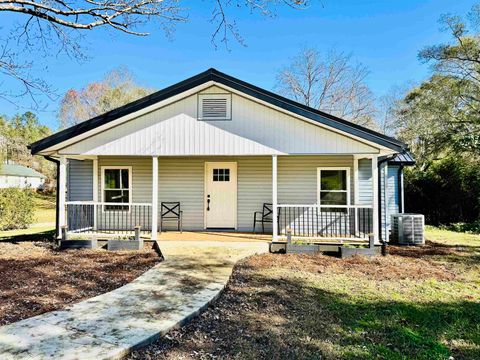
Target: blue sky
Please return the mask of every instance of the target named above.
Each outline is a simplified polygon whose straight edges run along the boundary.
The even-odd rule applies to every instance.
[[[403,0],[343,0],[312,0],[309,10],[297,11],[282,7],[272,19],[250,14],[246,11],[233,10],[232,15],[236,16],[239,30],[246,43],[244,47],[232,41],[229,51],[220,45],[217,49],[209,42],[214,26],[209,21],[211,10],[209,1],[192,1],[188,23],[178,25],[171,39],[166,38],[161,29],[149,25],[146,29],[153,35],[142,38],[102,30],[85,34],[86,52],[90,58],[81,63],[63,56],[37,60],[34,54],[29,54],[38,65],[32,70],[35,75],[44,77],[61,94],[71,87],[77,88],[100,78],[111,69],[120,66],[127,66],[142,85],[158,89],[162,88],[211,67],[270,90],[274,88],[277,72],[304,47],[315,47],[321,51],[328,51],[333,48],[352,54],[354,59],[366,65],[371,72],[367,80],[375,95],[380,96],[394,86],[412,81],[419,82],[430,74],[428,66],[420,63],[417,58],[418,51],[425,46],[449,40],[447,34],[440,32],[438,21],[441,14],[449,13],[464,15],[475,2],[471,1],[431,0],[423,1]],[[42,99],[45,109],[39,113],[41,122],[57,129],[56,113],[59,102]],[[10,115],[25,110],[0,99],[0,113]],[[6,32],[13,20],[11,15],[4,13],[0,15],[1,33]],[[19,99],[18,104],[25,108],[30,103],[28,99]],[[5,81],[2,86],[16,86],[10,81]],[[48,64],[48,69],[44,70],[44,64]]]

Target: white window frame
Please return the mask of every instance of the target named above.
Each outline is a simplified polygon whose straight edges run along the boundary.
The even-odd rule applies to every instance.
[[[197,116],[198,120],[209,121],[225,121],[232,120],[232,93],[207,93],[205,94],[198,94],[197,103]],[[203,114],[202,100],[206,98],[211,99],[226,99],[226,116],[221,118],[219,117],[204,117]]]
[[[325,190],[325,191],[342,193],[346,191],[347,193],[347,203],[345,206],[351,206],[351,193],[350,184],[351,180],[350,175],[350,167],[318,167],[317,170],[317,204],[321,206],[321,197],[320,195],[322,190],[321,187],[321,171],[346,171],[346,190]],[[341,206],[339,204],[333,206]]]
[[[132,200],[133,187],[132,176],[132,166],[101,166],[101,195],[102,203],[105,203],[105,190],[110,190],[105,188],[105,170],[128,170],[128,174],[129,188],[128,187],[129,194],[128,205],[128,210],[110,210],[106,209],[106,206],[102,206],[102,211],[104,212],[115,211],[119,211],[130,212]],[[121,204],[123,203],[118,203]]]

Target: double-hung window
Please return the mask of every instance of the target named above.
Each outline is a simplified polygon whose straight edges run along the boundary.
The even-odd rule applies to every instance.
[[[317,200],[320,205],[349,205],[350,201],[350,168],[318,168],[318,196]]]
[[[102,167],[102,198],[104,202],[110,204],[104,206],[104,210],[121,210],[128,211],[130,206],[120,204],[127,204],[131,202],[132,189],[131,188],[131,167]],[[110,203],[120,203],[118,205],[114,205]]]

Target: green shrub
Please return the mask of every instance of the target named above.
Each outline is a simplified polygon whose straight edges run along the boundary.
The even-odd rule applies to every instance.
[[[424,214],[426,223],[432,225],[439,226],[444,225],[448,227],[456,223],[476,223],[480,217],[480,167],[477,160],[454,156],[435,161],[428,167],[422,170],[415,168],[405,169],[405,211]]]
[[[0,231],[27,228],[34,220],[34,202],[32,190],[25,190],[14,188],[9,188],[7,189],[0,189]]]
[[[480,221],[476,221],[471,223],[467,223],[463,222],[453,223],[447,226],[441,226],[441,228],[452,231],[476,234],[480,234]]]

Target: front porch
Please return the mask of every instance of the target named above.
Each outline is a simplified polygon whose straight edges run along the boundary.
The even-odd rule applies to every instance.
[[[100,238],[133,236],[135,227],[140,227],[142,238],[163,241],[179,240],[232,241],[263,241],[284,242],[289,231],[294,240],[313,243],[366,243],[370,234],[374,235],[378,244],[378,168],[376,155],[344,155],[340,156],[322,155],[295,156],[191,157],[117,157],[71,158],[67,185],[67,157],[62,154],[60,162],[59,206],[60,226],[66,227],[69,234],[73,236],[94,235]],[[178,201],[181,206],[184,232],[172,231],[177,229],[177,224],[161,224],[161,204],[168,201]],[[266,215],[270,220],[265,226],[265,234],[253,234],[254,212],[261,211],[264,203],[271,203],[271,213]],[[75,187],[80,176],[91,179],[92,189],[81,192]],[[363,174],[358,162],[368,160],[368,178]],[[209,188],[209,184],[224,186],[217,189]],[[223,220],[217,221],[224,213],[230,213]],[[92,196],[88,199],[82,194],[91,192]],[[232,183],[231,187],[225,187],[228,182]],[[215,208],[222,201],[221,208]],[[262,228],[257,224],[256,231]]]

